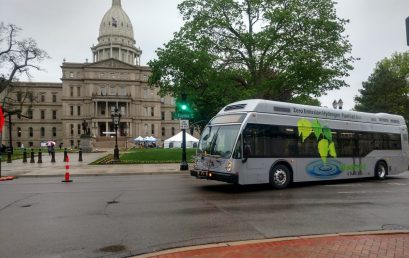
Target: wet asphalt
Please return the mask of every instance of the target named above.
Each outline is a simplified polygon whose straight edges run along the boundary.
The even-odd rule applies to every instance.
[[[124,257],[176,247],[230,241],[266,238],[372,230],[409,229],[409,171],[384,181],[362,180],[297,184],[286,190],[272,190],[267,185],[241,187],[214,181],[198,180],[187,175],[148,175],[93,177],[77,177],[72,184],[61,183],[61,178],[24,178],[0,183],[0,257]]]

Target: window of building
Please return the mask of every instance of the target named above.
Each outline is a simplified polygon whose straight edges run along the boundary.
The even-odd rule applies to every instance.
[[[148,98],[148,89],[144,88],[146,89],[143,89],[143,98]]]
[[[118,93],[122,96],[125,96],[126,95],[126,91],[125,87],[120,87],[120,92]]]
[[[77,140],[77,147],[80,148],[80,145],[81,141],[79,140]]]
[[[153,118],[154,114],[154,109],[156,108],[152,107],[151,108],[151,115]]]
[[[54,94],[52,96],[52,102],[55,102],[53,103],[57,102],[57,96],[58,95]]]
[[[161,112],[161,120],[165,120],[165,112]]]
[[[29,119],[33,119],[33,109],[32,111],[31,109],[27,111],[27,115]]]
[[[56,137],[57,135],[57,128],[55,127],[52,128],[52,133],[53,137]]]
[[[173,127],[171,128],[172,136],[176,135],[175,134],[175,128]]]
[[[80,97],[81,95],[81,87],[77,87],[77,96]]]
[[[116,95],[116,88],[113,86],[111,86],[110,89],[110,95]]]
[[[41,119],[45,119],[45,110],[44,110],[39,111],[41,112]]]
[[[81,106],[77,106],[77,115],[80,116],[81,116]]]
[[[41,93],[40,97],[40,101],[43,102],[45,102],[45,93]]]
[[[22,144],[21,146],[21,142],[17,142],[18,149],[19,148],[21,148]]]
[[[45,128],[43,127],[42,126],[40,130],[41,134],[41,137],[45,137]]]
[[[70,115],[73,116],[74,116],[74,106],[70,106]]]
[[[146,136],[148,133],[148,126],[146,123],[144,126],[144,132]]]
[[[29,137],[33,137],[33,128],[31,127],[29,127]]]
[[[163,105],[165,103],[165,99],[166,98],[162,97],[161,96],[160,101]]]
[[[164,138],[165,134],[165,129],[166,128],[162,127],[162,135]]]
[[[81,135],[81,125],[79,124],[77,124],[77,134],[80,135]]]
[[[52,116],[54,121],[55,120],[57,119],[57,111],[55,110],[53,110]]]
[[[28,145],[29,143],[29,147],[33,147],[33,142],[29,142]]]
[[[17,91],[16,96],[18,102],[22,101],[22,92],[18,92]]]
[[[70,72],[70,78],[73,78],[74,77],[74,73],[72,72]]]
[[[17,130],[17,136],[20,137],[21,137],[21,133],[22,131],[20,127],[18,127]]]
[[[74,87],[70,87],[70,96],[73,97],[74,95]]]
[[[174,97],[172,97],[171,100],[171,105],[175,105],[176,101]]]
[[[72,149],[74,146],[74,140],[70,140],[70,145]]]
[[[171,116],[172,120],[176,120],[175,116],[175,112],[171,112]]]
[[[144,116],[148,116],[148,107],[144,107]]]
[[[70,124],[70,135],[73,136],[74,134],[74,125],[72,124]]]
[[[154,135],[155,133],[155,127],[153,123],[151,126],[151,134]]]

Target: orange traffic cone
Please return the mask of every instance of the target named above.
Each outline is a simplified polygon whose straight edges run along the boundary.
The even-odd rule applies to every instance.
[[[70,180],[70,176],[69,169],[70,168],[69,163],[69,157],[67,153],[66,160],[66,171],[64,180],[61,182],[69,183],[67,182],[72,182],[72,180]]]

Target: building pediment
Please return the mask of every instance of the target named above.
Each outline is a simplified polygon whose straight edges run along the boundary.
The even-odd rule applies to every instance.
[[[108,59],[100,61],[93,63],[88,64],[84,67],[89,68],[111,68],[130,69],[134,69],[137,67],[129,64],[116,59],[111,58],[109,59]]]

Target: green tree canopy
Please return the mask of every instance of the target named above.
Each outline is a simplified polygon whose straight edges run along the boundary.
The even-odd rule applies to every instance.
[[[405,117],[406,121],[409,121],[409,85],[408,81],[409,75],[409,52],[404,53],[396,53],[390,58],[386,58],[378,62],[373,72],[367,81],[363,82],[363,89],[359,90],[360,95],[355,97],[356,104],[354,109],[358,111],[371,112],[383,112],[401,115]]]
[[[214,115],[214,111],[227,103],[247,98],[260,98],[284,101],[307,101],[307,103],[316,103],[311,96],[318,97],[333,89],[339,89],[347,84],[340,78],[347,76],[354,58],[350,56],[351,45],[343,34],[347,20],[337,18],[333,0],[185,0],[178,6],[185,23],[169,42],[157,50],[158,58],[148,63],[152,68],[151,84],[161,87],[161,94],[179,95],[181,91],[188,93],[196,105],[199,114],[205,111]],[[205,110],[201,105],[201,100],[205,105]]]

